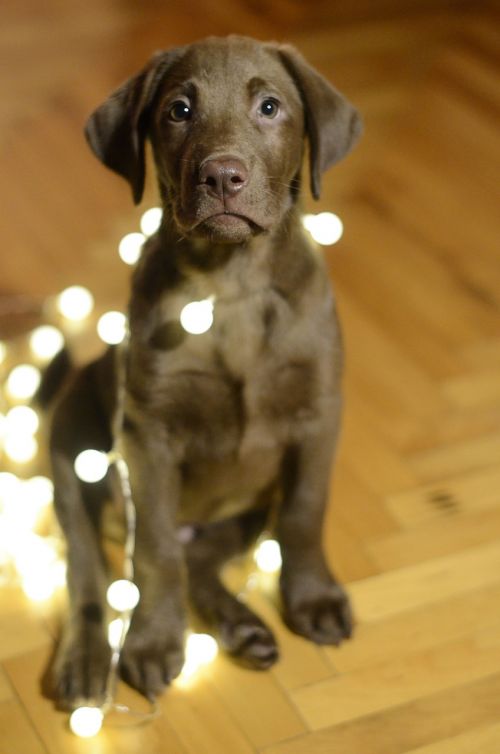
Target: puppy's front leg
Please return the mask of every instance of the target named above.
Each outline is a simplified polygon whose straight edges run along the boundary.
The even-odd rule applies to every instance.
[[[182,578],[182,550],[176,536],[175,518],[179,496],[179,468],[170,453],[163,428],[155,422],[141,420],[140,424],[128,426],[123,438],[124,452],[129,468],[132,494],[137,512],[136,545],[134,561],[135,581],[140,591],[140,601],[135,611],[121,658],[121,673],[129,683],[150,698],[156,696],[181,671],[183,659],[184,616]]]
[[[289,449],[284,464],[284,499],[277,521],[277,535],[281,546],[283,561],[280,583],[286,622],[293,631],[321,644],[338,644],[352,633],[352,617],[347,595],[328,569],[322,547],[322,530],[325,507],[328,497],[330,469],[334,453],[340,419],[340,400],[334,400],[322,414],[320,425],[314,433],[306,434],[302,442]]]

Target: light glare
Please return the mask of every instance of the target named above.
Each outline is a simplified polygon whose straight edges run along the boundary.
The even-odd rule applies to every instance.
[[[1,341],[0,342],[0,364],[5,360],[7,353],[7,348],[5,343]]]
[[[109,311],[101,316],[97,325],[97,330],[100,337],[105,343],[112,345],[119,344],[124,339],[126,330],[126,318],[123,313],[115,311]]]
[[[108,457],[106,453],[92,449],[88,449],[81,452],[76,458],[74,464],[74,468],[77,475],[80,480],[85,482],[92,483],[98,482],[104,478],[108,470],[109,464]]]
[[[123,262],[129,265],[134,265],[140,257],[143,245],[146,240],[146,236],[142,233],[134,232],[124,236],[119,243],[118,250],[119,255]]]
[[[38,508],[43,508],[49,505],[53,502],[53,496],[54,488],[53,483],[49,478],[42,476],[35,476],[22,483],[26,492],[26,496],[30,498],[35,503]]]
[[[10,459],[16,463],[26,463],[32,460],[38,452],[38,444],[36,440],[32,435],[26,434],[14,434],[12,435],[7,435],[4,440],[4,452]]]
[[[93,309],[94,301],[93,297],[89,290],[81,286],[71,286],[64,290],[58,297],[58,308],[61,314],[68,319],[74,321],[79,321],[85,319]]]
[[[55,586],[53,582],[47,578],[47,574],[44,571],[38,572],[33,571],[22,577],[21,584],[24,594],[31,600],[35,602],[41,602],[50,599],[53,595],[55,590]]]
[[[53,358],[62,348],[64,344],[64,338],[60,330],[55,327],[48,325],[44,325],[35,329],[31,335],[30,340],[30,347],[34,355],[43,360],[47,360]]]
[[[132,582],[126,579],[121,579],[112,583],[107,590],[107,601],[110,606],[118,612],[122,612],[134,609],[139,602],[140,596],[138,587]]]
[[[121,618],[117,618],[109,623],[108,628],[108,642],[110,646],[113,650],[117,650],[121,647],[124,630],[124,622]]]
[[[37,432],[39,425],[39,419],[37,413],[31,408],[27,406],[16,406],[8,411],[5,417],[4,432],[7,435],[32,435]]]
[[[40,383],[41,377],[40,371],[34,366],[27,364],[21,364],[12,369],[8,376],[6,383],[6,389],[11,398],[19,400],[28,400],[34,395]]]
[[[343,224],[339,217],[333,213],[329,212],[323,212],[316,215],[309,214],[304,216],[302,221],[304,226],[310,233],[315,241],[322,245],[332,245],[339,241],[343,233]]]
[[[180,682],[187,681],[203,666],[212,662],[216,657],[218,653],[218,645],[215,639],[211,636],[207,634],[201,634],[191,633],[187,638],[185,646],[185,662],[179,677]]]
[[[57,554],[54,548],[47,539],[39,536],[30,532],[25,532],[19,530],[12,533],[11,551],[17,571],[21,574],[23,578],[29,578],[37,575],[44,578],[57,559]]]
[[[147,210],[141,217],[140,226],[143,234],[148,237],[154,234],[160,226],[162,218],[162,209],[158,207],[154,207]]]
[[[0,502],[4,504],[9,501],[15,493],[21,483],[19,478],[11,472],[0,472]]]
[[[204,300],[191,302],[184,306],[180,315],[180,321],[182,326],[185,331],[191,334],[202,334],[208,331],[211,327],[213,323],[213,299],[209,298]]]
[[[70,717],[69,724],[72,732],[79,737],[84,738],[89,738],[95,736],[101,729],[103,723],[104,715],[101,709],[97,707],[82,706],[74,710]]]
[[[257,565],[260,570],[266,573],[275,573],[281,568],[282,562],[280,547],[277,541],[269,539],[260,543],[255,552],[254,558]]]

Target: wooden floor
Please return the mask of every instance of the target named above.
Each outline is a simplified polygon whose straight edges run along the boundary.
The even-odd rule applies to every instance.
[[[65,716],[40,694],[40,678],[49,656],[59,604],[33,605],[14,584],[0,586],[0,754],[162,753],[181,754],[498,754],[500,747],[500,219],[498,204],[500,91],[498,13],[493,2],[333,2],[194,0],[137,3],[115,0],[32,0],[6,3],[0,33],[2,109],[0,120],[0,193],[2,249],[0,260],[0,337],[23,329],[38,316],[41,301],[74,282],[90,286],[102,311],[125,303],[129,270],[119,261],[115,247],[122,234],[136,229],[141,211],[130,207],[127,187],[97,164],[85,145],[80,132],[87,112],[154,50],[213,33],[239,32],[291,41],[360,107],[366,119],[366,136],[357,151],[326,178],[322,200],[310,210],[331,209],[343,218],[346,233],[340,244],[325,251],[337,290],[347,349],[345,424],[325,535],[329,559],[351,590],[358,623],[356,637],[341,649],[317,648],[283,629],[274,606],[273,585],[265,582],[246,596],[278,633],[283,660],[269,673],[240,670],[221,657],[188,688],[171,688],[161,701],[162,715],[152,723],[124,730],[107,727],[90,743],[71,736]],[[234,565],[226,576],[237,590],[245,584],[245,567]],[[140,707],[142,702],[123,687],[119,695]],[[145,205],[155,203],[152,182]]]

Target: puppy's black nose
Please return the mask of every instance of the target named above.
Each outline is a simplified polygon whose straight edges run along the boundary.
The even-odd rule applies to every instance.
[[[199,174],[199,184],[208,186],[209,192],[222,200],[226,197],[235,195],[244,188],[248,181],[248,171],[242,162],[235,158],[222,158],[220,159],[208,159],[201,166]]]

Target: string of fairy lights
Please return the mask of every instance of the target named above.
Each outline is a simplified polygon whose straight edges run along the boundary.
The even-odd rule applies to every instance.
[[[94,309],[94,297],[88,289],[74,284],[49,301],[45,311],[51,312],[53,322],[39,326],[30,333],[8,343],[0,341],[0,374],[3,386],[0,392],[0,457],[6,470],[0,471],[0,584],[17,583],[28,598],[35,602],[48,602],[66,583],[64,544],[52,511],[53,485],[48,476],[32,472],[43,463],[39,451],[40,416],[30,403],[40,384],[43,367],[68,343],[69,348],[75,329],[87,327]],[[91,737],[99,732],[106,716],[111,710],[134,714],[129,708],[115,702],[120,656],[134,609],[140,601],[140,592],[134,581],[135,510],[130,489],[127,464],[121,453],[119,431],[115,430],[114,446],[108,454],[89,447],[75,458],[75,473],[85,483],[95,483],[103,479],[112,466],[117,474],[122,494],[126,531],[123,577],[111,583],[107,593],[108,605],[115,614],[108,627],[108,639],[112,652],[104,704],[99,706],[92,700],[74,710],[69,721],[71,730],[79,737]],[[211,635],[188,632],[185,643],[186,662],[177,682],[183,683],[216,657],[219,648]],[[127,234],[119,243],[118,254],[125,264],[136,265],[146,238],[157,232],[163,212],[157,207],[148,209],[141,217],[140,231]],[[188,302],[180,312],[180,324],[191,335],[203,335],[213,324],[217,298],[211,296],[203,300]],[[304,215],[303,225],[320,245],[332,245],[341,238],[343,230],[342,221],[333,213],[324,212],[316,215]],[[107,311],[96,322],[97,335],[104,344],[127,346],[127,318],[121,311]],[[259,541],[254,553],[255,564],[262,573],[275,573],[281,567],[281,556],[278,543],[265,534]],[[147,719],[157,713],[155,709],[142,717]]]

